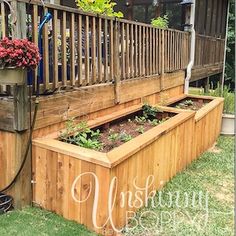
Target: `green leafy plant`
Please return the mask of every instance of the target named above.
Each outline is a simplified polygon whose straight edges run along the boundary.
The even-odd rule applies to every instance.
[[[160,122],[156,119],[151,120],[153,121],[149,120],[149,123],[154,126],[157,126],[159,123]]]
[[[192,100],[186,100],[182,103],[187,106],[191,106],[195,104],[194,103]]]
[[[151,25],[158,28],[163,29],[167,29],[169,24],[169,20],[167,15],[165,15],[162,17],[155,18],[151,20]]]
[[[99,140],[97,140],[97,138],[92,137],[92,131],[90,134],[91,138],[89,138],[89,135],[87,133],[83,132],[80,133],[76,136],[74,138],[74,142],[79,146],[86,148],[97,150],[101,150],[102,148],[102,143],[99,142]]]
[[[135,130],[141,134],[145,133],[144,132],[144,126],[141,126],[137,128],[137,129]]]
[[[95,131],[92,130],[88,127],[86,122],[81,122],[78,124],[76,124],[74,119],[71,119],[66,122],[66,126],[65,130],[61,133],[59,138],[60,140],[68,143],[77,145],[81,147],[97,150],[102,150],[103,146],[103,145],[99,140],[100,135],[100,131],[99,129]]]
[[[142,116],[138,117],[140,116],[135,116],[135,122],[139,124],[143,124],[147,121],[146,118],[147,117]]]
[[[119,140],[119,134],[117,133],[110,133],[108,139],[112,142],[117,142],[115,141]]]
[[[143,114],[143,115],[146,119],[149,118],[156,118],[156,116],[158,112],[162,112],[161,110],[156,107],[151,106],[151,105],[146,104],[142,106]]]
[[[111,1],[112,0],[76,0],[76,1],[78,8],[82,10],[82,11],[89,12],[110,17],[114,17],[121,18],[123,17],[123,13],[119,11],[120,12],[116,12],[115,13],[114,8],[116,5],[116,3]]]
[[[223,91],[222,90],[220,85],[218,82],[217,87],[215,90],[211,89],[210,90],[207,94],[208,95],[216,97],[223,97],[224,99],[224,113],[229,114],[234,114],[235,110],[235,102],[234,104],[235,98],[235,94],[231,92],[230,93],[230,88],[228,86],[224,86]],[[212,86],[213,88],[213,85]]]
[[[132,138],[133,137],[125,132],[122,132],[119,137],[122,142],[127,142],[131,140]]]

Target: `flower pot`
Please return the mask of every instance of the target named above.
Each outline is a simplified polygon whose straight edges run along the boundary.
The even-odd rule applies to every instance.
[[[222,121],[221,134],[224,135],[235,135],[235,129],[234,125],[235,119],[235,115],[229,114],[223,114],[222,117]]]
[[[4,84],[9,85],[15,84],[22,85],[26,83],[27,81],[27,70],[22,68],[3,68],[5,69],[0,69],[0,84]]]

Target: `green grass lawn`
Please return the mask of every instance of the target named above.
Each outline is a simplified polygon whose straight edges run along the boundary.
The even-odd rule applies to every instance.
[[[203,154],[201,158],[193,163],[187,170],[177,176],[170,182],[166,185],[162,191],[163,196],[162,201],[162,206],[158,205],[160,197],[160,192],[155,198],[156,207],[148,207],[140,210],[137,214],[136,220],[140,220],[142,224],[132,230],[126,230],[125,235],[145,235],[149,236],[160,235],[172,236],[176,235],[183,236],[211,236],[224,236],[233,235],[233,229],[234,221],[233,217],[234,193],[234,139],[229,137],[220,137],[218,141],[217,147]],[[88,231],[82,226],[74,222],[68,221],[52,213],[35,208],[26,208],[21,211],[15,211],[0,216],[0,236],[8,235],[27,236],[42,235],[85,236],[96,235]],[[136,226],[136,221],[133,220],[128,227]],[[196,193],[195,202],[193,204],[193,193]],[[209,198],[207,205],[206,197],[208,193]],[[180,192],[178,200],[176,191]],[[202,197],[196,194],[202,193]]]

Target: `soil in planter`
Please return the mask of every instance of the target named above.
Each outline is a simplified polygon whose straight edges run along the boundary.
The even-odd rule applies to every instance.
[[[60,140],[69,143],[88,148],[96,150],[103,152],[108,152],[124,143],[129,141],[134,138],[142,134],[152,128],[164,122],[175,115],[175,113],[171,113],[158,111],[153,110],[147,112],[151,113],[149,115],[142,110],[124,117],[120,118],[90,130],[89,128],[83,128],[83,131],[75,132],[74,135],[70,135],[66,138],[66,134],[61,135]],[[72,128],[71,130],[76,130]]]
[[[203,107],[210,102],[210,100],[204,99],[193,99],[187,98],[185,99],[184,99],[171,105],[173,107],[186,110],[190,110],[197,111],[201,109]]]
[[[107,152],[113,149],[114,148],[119,146],[142,134],[152,128],[160,124],[169,119],[169,117],[168,117],[161,119],[156,119],[154,122],[154,119],[142,122],[141,123],[136,121],[137,119],[133,118],[115,123],[111,124],[107,124],[107,126],[101,129],[101,134],[99,138],[99,141],[104,144],[103,145],[102,152]]]

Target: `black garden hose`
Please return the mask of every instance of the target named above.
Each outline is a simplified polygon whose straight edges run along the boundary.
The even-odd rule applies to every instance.
[[[12,209],[13,199],[11,196],[3,194],[4,193],[0,193],[0,214],[6,213],[8,211]]]
[[[11,188],[16,181],[20,174],[24,166],[28,156],[29,151],[31,146],[32,140],[32,136],[36,120],[38,108],[39,103],[37,98],[36,97],[35,106],[34,115],[32,124],[30,128],[30,132],[28,141],[26,147],[25,154],[24,152],[23,160],[18,171],[17,172],[15,176],[12,180],[7,186],[0,190],[0,213],[3,213],[7,211],[12,208],[13,200],[14,199],[10,196],[4,194],[4,192],[5,192]]]

